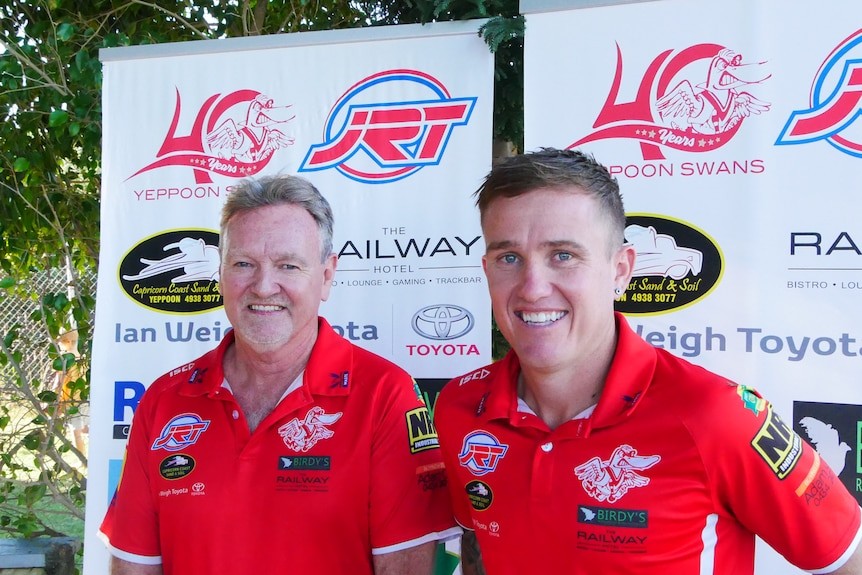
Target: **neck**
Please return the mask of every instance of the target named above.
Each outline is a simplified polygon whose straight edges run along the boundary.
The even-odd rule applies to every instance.
[[[233,395],[240,407],[252,432],[257,428],[261,421],[273,411],[284,393],[295,379],[301,374],[307,364],[313,345],[298,346],[287,345],[277,350],[258,352],[238,340],[226,351],[223,362],[224,375],[230,386]]]
[[[518,396],[552,429],[572,419],[589,407],[598,404],[616,348],[616,339],[614,331],[612,336],[606,339],[607,344],[591,350],[575,364],[563,367],[543,368],[522,364],[518,382]]]
[[[588,384],[584,381],[574,382],[570,378],[558,377],[538,377],[532,376],[522,371],[519,377],[518,386],[518,394],[540,419],[546,423],[550,429],[555,429],[560,425],[572,419],[585,410],[598,402],[604,382],[603,377]]]

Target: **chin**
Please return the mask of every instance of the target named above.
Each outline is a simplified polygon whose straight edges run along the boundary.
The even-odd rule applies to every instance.
[[[551,350],[543,349],[537,349],[531,348],[530,345],[515,349],[519,359],[519,362],[523,365],[539,368],[551,367],[559,364],[564,361],[562,355]]]
[[[237,337],[252,346],[263,348],[269,348],[281,346],[290,339],[290,333],[262,333],[258,331],[245,331],[237,330]]]

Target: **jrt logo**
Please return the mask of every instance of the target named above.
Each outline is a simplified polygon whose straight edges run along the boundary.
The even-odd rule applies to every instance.
[[[862,111],[862,28],[838,45],[821,65],[811,87],[809,106],[793,112],[778,137],[776,145],[803,144],[824,140],[837,149],[847,154],[862,158],[862,122],[858,121]]]
[[[154,442],[151,448],[153,450],[164,449],[168,451],[178,451],[192,445],[197,442],[203,432],[208,428],[210,421],[201,419],[197,414],[187,413],[175,417],[164,426],[159,436]]]
[[[477,97],[451,98],[445,86],[432,76],[416,70],[388,70],[365,78],[348,89],[333,107],[326,122],[323,142],[310,148],[299,169],[303,172],[334,168],[347,177],[365,183],[383,183],[392,182],[409,176],[426,166],[439,164],[454,127],[468,124]],[[398,101],[390,101],[394,84],[402,95]]]
[[[493,472],[508,450],[509,446],[505,444],[501,444],[495,436],[483,430],[477,430],[465,436],[458,458],[460,465],[468,469],[473,475],[480,476]]]

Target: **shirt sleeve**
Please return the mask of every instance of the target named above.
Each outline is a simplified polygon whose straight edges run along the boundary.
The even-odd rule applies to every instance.
[[[144,395],[134,416],[126,449],[120,481],[99,530],[101,539],[106,543],[113,555],[130,562],[146,564],[161,564],[161,559],[157,513],[151,494],[150,481],[147,471],[146,460],[150,445],[150,438],[148,417],[149,407],[153,402],[149,400],[153,394],[149,390]]]
[[[397,369],[384,375],[381,386],[384,391],[376,403],[374,418],[375,424],[371,458],[371,541],[373,554],[381,554],[408,548],[427,542],[448,539],[460,533],[453,521],[436,429],[411,377]]]
[[[714,409],[696,425],[713,427],[711,431],[705,430],[699,441],[703,458],[713,482],[718,503],[748,529],[756,534],[797,567],[812,572],[826,573],[841,567],[858,544],[860,532],[860,507],[819,454],[786,424],[770,403],[752,389],[742,386],[724,386],[713,400]]]

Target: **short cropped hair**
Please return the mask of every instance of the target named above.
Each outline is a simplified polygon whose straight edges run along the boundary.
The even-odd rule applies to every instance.
[[[230,193],[221,211],[220,232],[223,245],[229,222],[236,214],[263,207],[282,205],[294,205],[302,207],[312,216],[319,228],[321,244],[321,261],[325,261],[332,251],[334,219],[330,204],[312,183],[300,177],[291,175],[278,175],[242,180]]]
[[[513,198],[540,188],[562,189],[569,187],[575,187],[597,200],[601,210],[607,217],[610,225],[609,234],[614,249],[624,242],[624,232],[626,220],[624,207],[617,180],[591,155],[580,151],[545,147],[537,151],[505,158],[496,163],[474,195],[483,222],[489,205],[498,198]]]

